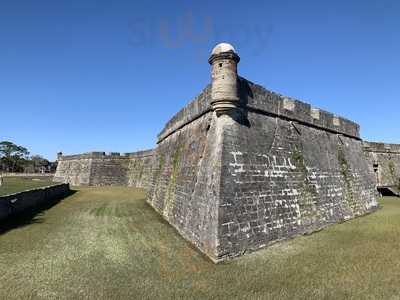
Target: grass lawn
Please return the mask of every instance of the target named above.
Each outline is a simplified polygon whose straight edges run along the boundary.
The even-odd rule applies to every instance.
[[[36,177],[3,177],[3,184],[0,188],[0,196],[14,193],[45,186],[54,185],[55,183],[51,181],[53,176],[38,176]]]
[[[211,299],[398,299],[400,291],[400,198],[385,198],[381,201],[382,209],[370,215],[333,226],[312,235],[298,237],[226,263],[214,265],[184,240],[145,203],[143,191],[130,188],[83,188],[48,210],[40,214],[29,224],[25,224],[0,234],[0,299]]]

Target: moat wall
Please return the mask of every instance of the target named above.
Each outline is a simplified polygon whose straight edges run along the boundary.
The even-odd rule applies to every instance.
[[[39,208],[50,204],[59,199],[67,195],[70,191],[68,184],[59,184],[57,185],[33,189],[26,191],[21,192],[3,196],[0,196],[0,222],[4,221],[8,219],[16,216],[22,213],[34,211]]]

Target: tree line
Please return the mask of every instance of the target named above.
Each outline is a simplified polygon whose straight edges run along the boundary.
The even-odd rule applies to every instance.
[[[55,172],[56,166],[56,162],[51,162],[39,155],[31,155],[27,148],[17,145],[12,142],[8,141],[0,141],[0,172],[13,172],[36,173],[48,173]]]

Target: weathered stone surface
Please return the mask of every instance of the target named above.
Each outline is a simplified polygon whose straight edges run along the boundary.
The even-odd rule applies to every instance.
[[[227,113],[231,113],[236,109],[239,104],[240,99],[238,93],[238,83],[237,64],[240,60],[240,58],[235,51],[232,45],[225,43],[221,43],[214,48],[210,57],[209,62],[211,66],[212,88],[211,104],[213,109],[218,115]]]
[[[400,145],[396,144],[379,143],[369,142],[364,142],[364,147],[365,155],[368,161],[368,165],[370,169],[375,175],[376,181],[376,185],[379,187],[389,187],[393,188],[394,193],[400,193]]]
[[[170,121],[168,121],[164,128],[158,136],[158,142],[164,139],[175,131],[181,128],[190,122],[200,117],[204,114],[211,111],[211,85],[207,85],[207,87],[193,100],[185,107],[179,111],[176,115],[172,117]]]
[[[271,116],[248,112],[244,122],[235,122],[224,130],[222,157],[221,196],[219,203],[219,238],[218,259],[235,256],[266,246],[272,242],[288,238],[295,235],[315,231],[329,224],[343,221],[372,211],[377,207],[376,194],[374,187],[374,179],[363,157],[362,144],[360,140],[331,133],[327,131]]]
[[[92,186],[113,185],[117,186],[124,185],[147,188],[152,174],[153,158],[153,152],[151,151],[144,151],[122,155],[118,153],[111,153],[107,155],[103,152],[93,152],[79,155],[63,156],[59,156],[58,161],[58,165],[54,179],[56,181],[69,183],[72,185],[88,185]]]
[[[88,154],[81,154],[83,155],[65,156],[58,156],[58,163],[56,172],[54,176],[54,182],[63,182],[78,186],[81,185],[89,185],[90,181],[91,169],[91,164],[92,160]]]
[[[59,184],[54,186],[44,187],[38,188],[9,195],[0,196],[0,221],[3,221],[9,218],[15,217],[19,214],[27,211],[31,211],[39,207],[50,203],[68,194],[70,190],[68,184]]]
[[[154,150],[149,150],[147,151],[142,151],[134,153],[129,153],[129,163],[127,173],[127,185],[130,186],[148,189],[152,183],[153,171],[156,165],[155,159],[155,155]]]
[[[310,106],[310,104],[275,93],[268,90],[241,77],[240,83],[240,87],[242,106],[246,108],[246,110],[281,118],[284,119],[297,122],[308,126],[322,129],[329,132],[336,133],[359,139],[359,125],[351,121],[328,112]]]
[[[157,166],[154,173],[153,183],[149,191],[148,202],[186,238],[192,242],[201,250],[211,257],[216,257],[218,221],[218,208],[221,174],[221,143],[220,139],[222,135],[221,129],[218,125],[218,120],[213,112],[209,112],[168,137],[159,143],[157,150]]]
[[[340,222],[373,211],[377,206],[374,177],[365,160],[357,124],[318,109],[318,118],[310,105],[268,91],[241,78],[241,92],[242,110],[232,118],[228,116],[217,117],[215,113],[208,112],[184,126],[169,126],[169,135],[160,140],[156,151],[158,156],[156,160],[160,163],[154,183],[150,188],[148,201],[185,237],[191,241],[214,261],[219,261],[261,248],[273,242],[320,229],[332,223]],[[179,119],[187,119],[187,115],[180,113],[175,119],[175,124],[179,124]],[[195,101],[211,102],[205,96]],[[206,135],[201,128],[208,128]]]

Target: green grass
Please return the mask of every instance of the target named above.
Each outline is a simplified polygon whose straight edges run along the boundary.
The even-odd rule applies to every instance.
[[[3,184],[0,188],[0,196],[19,192],[31,189],[36,188],[52,185],[56,184],[51,181],[52,176],[39,176],[35,177],[3,177]]]
[[[375,213],[328,228],[314,234],[295,238],[220,265],[214,265],[185,241],[146,204],[144,192],[135,188],[84,188],[38,216],[32,222],[0,234],[0,299],[398,299],[400,294],[400,198],[384,198],[381,202],[382,208]]]

